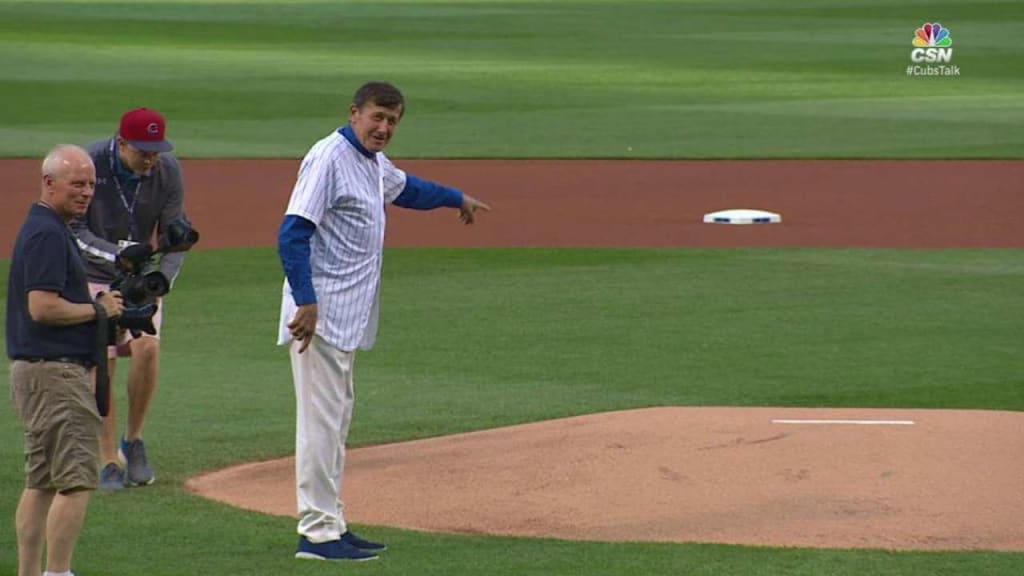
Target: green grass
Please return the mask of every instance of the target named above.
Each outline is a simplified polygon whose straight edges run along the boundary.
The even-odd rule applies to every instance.
[[[1023,158],[1024,147],[1024,49],[1015,41],[1024,10],[1021,2],[704,0],[194,1],[0,0],[0,157],[39,157],[57,141],[84,143],[111,135],[123,110],[143,104],[165,112],[180,157],[299,157],[323,134],[346,121],[348,98],[362,81],[387,78],[405,90],[409,112],[389,153],[396,157],[787,158]],[[353,445],[377,444],[600,411],[662,405],[840,406],[1024,410],[1024,362],[1020,354],[1022,251],[717,250],[404,250],[388,250],[379,348],[359,355]],[[905,553],[658,544],[606,544],[417,533],[381,527],[359,527],[393,545],[382,562],[367,566],[327,566],[293,561],[294,520],[245,512],[189,496],[181,484],[201,470],[292,453],[294,403],[286,353],[274,346],[281,278],[273,251],[256,249],[193,253],[168,303],[163,376],[146,434],[160,479],[153,487],[95,498],[74,563],[79,574],[230,575],[388,574],[491,575],[662,574],[764,576],[960,575],[1017,576],[1024,572],[1024,553]],[[0,570],[15,572],[13,513],[20,488],[20,430],[6,401],[0,403]],[[936,19],[951,30],[960,78],[906,77],[914,29]],[[6,263],[0,263],[0,295],[6,288]],[[123,370],[116,390],[124,404]]]
[[[356,86],[369,79],[389,78],[406,91],[409,112],[390,151],[397,157],[595,157],[676,158],[795,157],[1024,158],[1024,48],[1012,41],[1024,16],[1024,4],[1014,1],[918,1],[894,3],[887,0],[789,2],[756,0],[712,1],[515,1],[241,2],[237,1],[75,2],[0,0],[0,86],[5,104],[0,111],[0,156],[40,156],[57,141],[87,142],[113,133],[118,116],[128,108],[146,104],[166,113],[179,155],[193,157],[299,157],[318,138],[347,119],[347,103]],[[907,77],[914,30],[930,19],[949,27],[960,77]]]
[[[357,366],[358,405],[351,440],[356,447],[601,411],[665,405],[843,406],[1024,410],[1024,358],[1019,353],[1019,320],[1024,314],[1019,288],[1024,277],[1024,252],[1017,250],[974,251],[792,250],[498,250],[390,249],[386,257],[381,338],[376,350],[360,354]],[[156,575],[205,574],[334,574],[340,568],[292,560],[294,520],[241,511],[184,494],[182,482],[200,471],[238,462],[286,456],[293,450],[294,402],[286,353],[274,345],[282,273],[271,249],[247,249],[192,253],[168,303],[162,381],[146,433],[160,480],[149,488],[95,497],[75,561],[79,574],[111,574],[142,569]],[[1017,576],[1024,570],[1024,554],[983,552],[942,553],[785,549],[700,545],[586,543],[419,533],[371,526],[360,529],[393,545],[383,562],[348,569],[370,574],[535,574],[572,576],[582,574],[882,575],[931,576],[938,574]],[[0,518],[12,519],[21,482],[19,428],[6,401],[0,404]],[[0,573],[14,571],[14,531],[0,529]],[[6,262],[0,270],[0,296],[6,288]]]

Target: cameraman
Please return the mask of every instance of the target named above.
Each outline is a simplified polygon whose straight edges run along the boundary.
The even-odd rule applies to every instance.
[[[74,548],[83,525],[90,497],[98,485],[99,441],[102,426],[98,398],[90,380],[96,358],[103,355],[99,322],[122,314],[121,296],[115,291],[106,294],[94,302],[90,295],[80,253],[67,226],[69,221],[84,214],[94,193],[95,169],[87,152],[77,146],[61,145],[51,150],[42,163],[41,198],[29,210],[15,243],[8,281],[6,324],[6,347],[10,360],[10,391],[15,411],[24,426],[25,483],[16,513],[19,576],[38,576],[42,570],[41,562],[45,548],[47,574],[70,573]]]
[[[165,139],[166,121],[162,115],[152,109],[136,108],[122,115],[118,132],[111,138],[93,143],[87,148],[96,166],[96,183],[95,196],[87,214],[72,225],[84,256],[91,293],[107,292],[119,274],[119,252],[132,243],[153,245],[155,233],[159,235],[157,246],[166,238],[169,223],[184,217],[184,193],[180,164],[174,157],[163,153],[173,150],[172,144]],[[110,394],[109,413],[105,420],[101,448],[103,465],[100,482],[100,490],[120,490],[127,486],[143,486],[154,482],[154,471],[148,460],[143,439],[143,428],[158,381],[162,303],[158,298],[156,314],[152,318],[155,334],[119,330],[117,345],[107,349],[110,380],[115,382],[116,357],[132,357],[128,378],[128,413],[125,433],[119,437],[114,401],[115,393]],[[182,267],[184,253],[166,254],[160,261],[160,270],[172,283]]]

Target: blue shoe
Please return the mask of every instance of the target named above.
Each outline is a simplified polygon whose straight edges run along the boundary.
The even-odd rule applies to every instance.
[[[145,486],[153,483],[155,479],[153,470],[149,463],[146,455],[145,446],[141,438],[129,442],[122,438],[120,448],[120,456],[124,460],[126,473],[126,484],[130,486]]]
[[[114,463],[109,463],[100,472],[99,490],[111,492],[114,491],[120,491],[125,489],[125,477],[123,469]]]
[[[341,537],[340,540],[341,542],[362,550],[372,551],[376,552],[386,550],[387,548],[386,544],[373,542],[361,538],[350,531],[346,531]]]
[[[305,536],[300,536],[295,558],[302,559],[327,560],[332,561],[363,561],[376,559],[380,557],[372,552],[359,549],[349,544],[344,543],[340,540],[334,540],[321,543],[310,542]]]

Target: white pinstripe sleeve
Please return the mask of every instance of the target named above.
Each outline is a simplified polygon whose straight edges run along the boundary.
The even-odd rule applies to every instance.
[[[328,206],[336,178],[334,171],[333,151],[335,147],[327,145],[326,141],[321,141],[309,151],[303,160],[285,215],[296,215],[306,219],[319,226],[321,220]]]
[[[402,192],[406,184],[406,173],[402,170],[398,168],[384,155],[380,154],[379,156],[383,182],[383,195],[386,203],[392,203]]]

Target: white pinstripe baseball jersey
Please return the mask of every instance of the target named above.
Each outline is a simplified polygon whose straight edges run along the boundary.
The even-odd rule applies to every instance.
[[[371,348],[376,339],[380,281],[386,218],[384,207],[401,193],[406,183],[406,175],[379,151],[371,158],[366,157],[336,130],[315,144],[303,159],[286,213],[307,219],[317,226],[311,241],[311,262],[312,280],[318,303],[317,334],[337,348],[348,351]],[[286,325],[292,320],[297,310],[289,283],[286,279],[283,287],[278,344],[286,344],[293,340]]]

